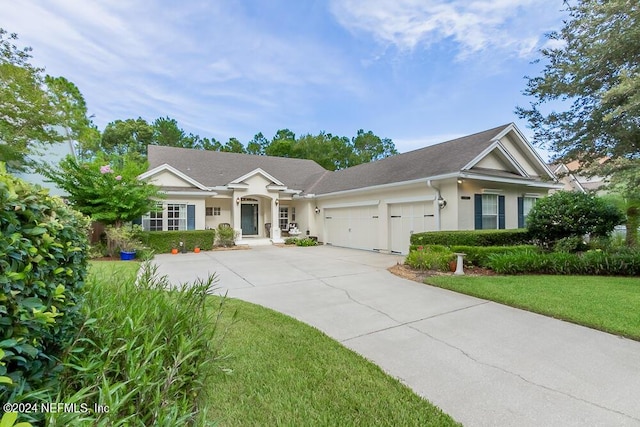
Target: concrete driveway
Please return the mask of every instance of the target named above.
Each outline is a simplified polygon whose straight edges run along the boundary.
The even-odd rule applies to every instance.
[[[219,292],[274,309],[314,326],[375,363],[467,426],[609,426],[640,425],[640,343],[502,305],[405,280],[391,274],[385,269],[402,259],[396,256],[323,246],[306,248],[263,246],[245,250],[155,256],[160,272],[175,282],[184,282],[216,272],[221,280]]]

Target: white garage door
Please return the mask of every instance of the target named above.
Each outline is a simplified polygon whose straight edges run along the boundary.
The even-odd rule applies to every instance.
[[[373,250],[378,248],[378,206],[359,206],[357,207],[331,208],[325,209],[325,243],[337,246],[360,249]]]
[[[411,234],[426,231],[435,230],[435,220],[433,212],[433,201],[424,202],[395,204],[389,205],[389,213],[390,217],[389,222],[390,240],[391,252],[396,253],[407,254],[409,250]]]

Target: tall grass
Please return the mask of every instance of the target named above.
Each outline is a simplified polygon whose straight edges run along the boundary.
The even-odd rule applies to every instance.
[[[90,411],[78,413],[62,412],[45,414],[47,425],[148,426],[206,425],[207,383],[215,372],[221,370],[224,359],[219,350],[227,329],[234,320],[234,316],[221,317],[226,298],[216,299],[207,298],[216,282],[214,276],[172,289],[166,278],[157,276],[155,269],[145,264],[137,278],[130,274],[107,276],[93,275],[88,285],[87,300],[88,315],[80,334],[64,358],[65,369],[62,379],[63,388],[52,401],[88,406]],[[93,412],[95,405],[101,405],[109,411],[104,413]]]

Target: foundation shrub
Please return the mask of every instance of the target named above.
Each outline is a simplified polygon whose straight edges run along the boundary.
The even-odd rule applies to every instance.
[[[236,233],[234,229],[228,226],[224,225],[219,225],[216,231],[216,236],[217,238],[215,242],[216,246],[228,247],[235,246]]]
[[[454,260],[453,252],[444,246],[440,245],[428,245],[426,246],[419,246],[415,249],[410,251],[405,260],[405,263],[413,268],[423,270],[428,270],[449,271],[449,262]]]
[[[156,253],[170,253],[173,248],[179,248],[179,243],[183,241],[187,251],[192,251],[197,246],[204,250],[211,250],[214,246],[214,242],[217,234],[215,230],[208,230],[171,231],[148,231],[140,232],[139,237],[145,247]]]
[[[590,250],[583,253],[553,252],[547,253],[528,251],[509,254],[500,254],[492,256],[488,264],[490,268],[500,274],[546,274],[579,275],[601,275],[634,276],[640,275],[640,251],[626,250],[608,253],[600,250]]]
[[[0,351],[0,402],[14,401],[24,393],[39,387],[56,387],[60,367],[59,360],[77,333],[82,321],[83,289],[87,272],[87,235],[89,222],[85,217],[66,206],[60,198],[48,196],[48,190],[30,185],[8,174],[0,162]]]
[[[317,241],[308,237],[305,238],[297,239],[295,243],[298,246],[308,247],[311,246],[317,246]]]
[[[514,229],[510,230],[475,230],[453,231],[435,231],[412,234],[410,239],[411,249],[417,248],[417,246],[434,245],[456,246],[460,245],[467,246],[503,246],[527,244],[531,243],[531,237],[526,229]]]
[[[481,267],[488,267],[491,257],[498,254],[512,254],[529,251],[538,252],[538,248],[534,245],[519,245],[515,246],[452,246],[450,251],[466,254],[465,258],[465,262],[469,264]]]

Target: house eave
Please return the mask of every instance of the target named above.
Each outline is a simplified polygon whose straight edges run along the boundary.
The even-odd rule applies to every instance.
[[[321,194],[316,194],[314,198],[322,198],[339,196],[364,191],[372,191],[416,184],[423,183],[429,180],[439,180],[458,177],[460,173],[456,172],[431,177],[427,177],[416,179],[372,186],[364,187]]]
[[[559,189],[563,188],[563,185],[555,182],[548,182],[523,178],[515,178],[499,177],[488,175],[484,175],[466,172],[459,173],[460,178],[475,180],[496,182],[508,184],[513,184],[552,189]]]

